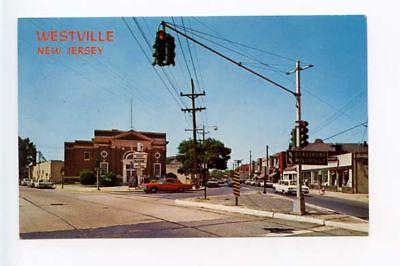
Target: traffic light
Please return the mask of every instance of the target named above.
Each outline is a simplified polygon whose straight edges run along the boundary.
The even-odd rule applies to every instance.
[[[171,65],[171,63],[174,67],[175,63],[175,45],[174,36],[173,38],[170,34],[166,34],[166,52],[165,65]]]
[[[289,149],[291,150],[296,148],[296,142],[297,144],[296,138],[297,140],[296,135],[296,128],[292,129],[291,133],[291,137],[289,145]]]
[[[165,65],[164,61],[166,56],[166,35],[164,30],[159,30],[156,34],[155,42],[153,46],[153,55],[154,59],[153,64],[154,65],[164,66]]]
[[[300,139],[300,147],[304,147],[308,145],[309,144],[308,141],[309,136],[308,135],[308,131],[309,131],[307,127],[308,126],[308,122],[306,121],[299,121]]]

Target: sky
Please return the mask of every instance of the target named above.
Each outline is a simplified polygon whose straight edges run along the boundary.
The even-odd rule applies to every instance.
[[[206,111],[197,114],[198,127],[205,126],[209,137],[216,138],[232,149],[231,158],[248,161],[251,149],[253,158],[262,157],[268,144],[270,154],[287,149],[296,114],[294,96],[215,55],[167,29],[175,38],[176,65],[162,68],[151,66],[152,54],[151,49],[160,21],[175,22],[178,27],[185,26],[187,34],[275,81],[291,90],[295,91],[295,75],[284,74],[294,69],[297,59],[304,66],[311,64],[315,66],[301,72],[302,106],[302,118],[309,122],[310,143],[318,138],[325,139],[347,129],[368,121],[367,86],[367,63],[366,20],[364,16],[280,16],[243,17],[164,17],[108,18],[23,18],[18,21],[19,135],[24,138],[29,137],[48,160],[64,159],[64,142],[92,138],[95,129],[130,130],[130,100],[133,106],[133,129],[140,131],[166,132],[168,141],[167,156],[175,155],[180,142],[191,137],[191,132],[184,130],[192,127],[191,116],[182,112],[181,108],[189,107],[189,98],[179,96],[179,92],[190,93],[190,76],[194,79],[196,91],[205,91],[206,96],[197,98],[198,107],[207,107]],[[109,43],[77,42],[38,42],[35,32],[51,30],[114,31],[114,41]],[[360,126],[354,129],[325,141],[330,142],[360,142],[368,140],[368,128]],[[103,55],[67,55],[64,51],[70,46],[98,46],[103,46]],[[63,51],[62,55],[39,55],[36,50],[42,46],[59,46]]]

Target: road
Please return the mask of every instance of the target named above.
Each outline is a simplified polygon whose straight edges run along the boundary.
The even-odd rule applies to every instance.
[[[305,202],[315,205],[333,210],[337,212],[357,217],[362,219],[369,220],[369,207],[368,203],[361,202],[352,200],[338,198],[326,196],[314,195],[305,195]],[[264,188],[257,187],[253,187],[244,185],[243,187],[251,188],[258,191],[262,191]],[[275,193],[273,188],[268,188],[266,193]],[[283,195],[286,197],[291,198],[295,198],[295,195]]]
[[[326,196],[312,195],[306,195],[305,198],[306,203],[308,203],[333,210],[337,212],[357,217],[362,219],[369,220],[369,208],[368,203]],[[171,199],[180,199],[194,197],[200,197],[204,195],[204,191],[195,191],[197,192],[183,193],[163,193],[151,194],[145,195],[151,197],[159,197]],[[228,194],[232,194],[232,187],[223,186],[219,188],[207,188],[207,196],[214,196]],[[256,187],[242,184],[241,187],[242,192],[259,191],[263,191],[263,187]],[[267,193],[275,193],[273,188],[267,188]],[[295,198],[295,195],[282,195],[289,198]]]
[[[20,187],[20,238],[25,239],[56,238],[140,238],[155,237],[159,238],[172,237],[217,237],[262,236],[266,237],[273,236],[324,236],[365,235],[365,234],[353,231],[312,224],[259,217],[200,209],[188,208],[175,205],[172,199],[133,193],[125,195],[103,192],[78,192],[57,190],[42,190]]]

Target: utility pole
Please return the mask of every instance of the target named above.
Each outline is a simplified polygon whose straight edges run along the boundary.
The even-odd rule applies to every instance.
[[[133,130],[133,122],[132,107],[132,97],[130,100],[130,130]]]
[[[193,128],[189,130],[193,131],[194,159],[194,166],[192,176],[192,182],[195,181],[196,185],[197,186],[198,186],[197,173],[197,135],[196,116],[196,112],[198,112],[202,111],[206,109],[205,107],[196,107],[196,104],[195,99],[199,96],[205,96],[205,92],[199,93],[195,93],[194,84],[193,79],[191,79],[191,93],[187,94],[180,93],[181,96],[190,98],[192,103],[192,108],[182,108],[181,110],[184,112],[191,112],[192,114],[192,120]]]
[[[204,191],[204,199],[207,199],[207,177],[208,171],[205,160],[204,159],[204,153],[203,156],[203,167],[202,171],[204,176],[203,175]],[[202,132],[202,143],[204,146],[205,140],[205,136],[206,132],[205,131],[205,127],[203,123]]]
[[[251,175],[252,171],[252,162],[251,149],[249,152],[249,180],[252,176],[252,173]]]
[[[269,148],[267,144],[266,147],[266,164],[264,170],[264,180],[263,193],[266,194],[266,187],[267,175],[269,171],[267,170],[269,170],[268,167],[269,166],[268,163],[269,165],[268,158],[268,148]]]
[[[305,67],[300,67],[300,60],[296,60],[296,66],[294,72],[296,75],[296,133],[296,148],[297,150],[301,149],[300,142],[300,122],[302,118],[301,115],[301,95],[300,76],[300,72],[313,66],[314,65],[309,65]],[[297,168],[297,174],[296,183],[297,181],[296,198],[293,204],[293,212],[302,216],[305,212],[305,204],[304,197],[302,191],[302,165],[298,163]],[[286,73],[289,74],[294,73],[292,72],[294,71]]]
[[[300,149],[299,144],[299,125],[301,117],[301,104],[300,81],[300,71],[309,68],[313,67],[313,65],[309,65],[304,67],[300,67],[300,62],[298,59],[296,63],[296,68],[294,71],[286,73],[287,74],[296,73],[296,91],[294,92],[288,89],[282,85],[259,73],[245,66],[240,62],[236,61],[221,53],[211,48],[178,30],[167,22],[163,21],[162,20],[161,24],[164,28],[166,27],[174,31],[178,34],[197,44],[211,52],[219,56],[241,68],[251,73],[275,86],[288,93],[296,97],[296,102],[297,113],[296,130],[296,138],[298,141],[296,149]],[[301,215],[304,214],[305,208],[304,199],[301,192],[301,185],[299,182],[301,178],[301,164],[297,168],[297,197],[294,202],[293,209],[294,212]]]

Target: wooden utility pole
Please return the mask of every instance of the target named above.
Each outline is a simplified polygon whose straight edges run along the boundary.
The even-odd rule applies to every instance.
[[[192,104],[192,108],[182,108],[181,110],[184,112],[191,112],[192,114],[192,120],[193,128],[188,130],[193,131],[194,158],[194,165],[192,175],[192,182],[195,181],[196,185],[197,186],[198,186],[197,173],[197,135],[196,116],[196,112],[198,112],[202,111],[206,109],[205,107],[196,107],[196,104],[195,99],[200,96],[205,96],[205,92],[199,93],[195,93],[194,84],[193,79],[191,79],[191,93],[187,94],[180,93],[182,94],[179,94],[183,97],[187,97],[191,99]]]

